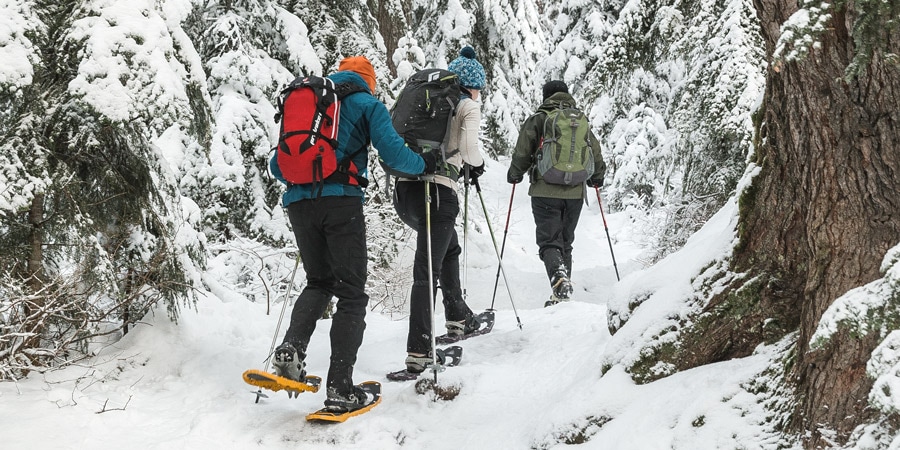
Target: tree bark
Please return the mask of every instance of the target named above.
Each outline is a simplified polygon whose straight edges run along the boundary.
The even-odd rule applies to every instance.
[[[798,313],[799,323],[795,377],[800,398],[791,425],[794,431],[804,432],[806,448],[820,448],[828,443],[820,432],[831,428],[842,443],[865,416],[866,397],[872,385],[865,373],[865,365],[880,339],[877,330],[863,337],[842,330],[825,349],[810,353],[809,342],[828,306],[846,291],[882,277],[878,270],[885,253],[900,240],[900,68],[876,48],[872,61],[858,77],[847,80],[844,73],[859,50],[850,33],[858,16],[852,5],[837,10],[821,40],[821,47],[801,61],[784,64],[780,71],[769,68],[757,161],[761,168],[756,199],[743,216],[745,248],[736,257],[737,266],[750,267],[764,260],[765,266],[787,275],[791,295],[786,299]],[[773,52],[782,24],[797,5],[787,0],[755,0],[769,56]],[[897,30],[874,37],[888,49],[900,48]]]
[[[39,193],[34,195],[29,213],[29,223],[31,227],[31,235],[29,244],[30,248],[29,258],[27,262],[26,271],[28,275],[28,286],[36,293],[42,288],[45,280],[43,268],[43,230],[42,230],[44,210],[44,194]]]
[[[900,49],[900,30],[896,27],[878,28],[874,55],[857,77],[846,77],[847,68],[859,51],[852,30],[859,16],[854,3],[838,7],[816,47],[802,60],[773,64],[771,60],[783,24],[797,8],[796,0],[754,0],[770,60],[763,103],[759,114],[755,164],[762,168],[740,200],[739,243],[733,255],[731,270],[747,275],[710,300],[702,325],[688,331],[684,349],[678,350],[676,365],[681,369],[749,354],[760,342],[771,342],[793,332],[798,332],[793,364],[786,376],[798,396],[787,431],[803,436],[805,449],[827,448],[831,439],[844,443],[855,426],[867,420],[867,396],[872,384],[865,374],[865,365],[881,338],[878,329],[865,336],[842,329],[824,348],[810,352],[810,340],[828,306],[849,290],[882,277],[878,269],[886,252],[900,241],[900,64],[885,49]]]
[[[397,68],[392,58],[398,46],[398,42],[402,34],[402,17],[394,17],[388,9],[388,3],[384,0],[368,0],[369,8],[372,12],[375,18],[386,49],[386,62],[392,76],[396,78],[397,72]]]
[[[755,319],[773,316],[790,325],[798,324],[797,361],[791,374],[800,397],[790,427],[806,437],[805,448],[820,448],[827,444],[821,431],[834,430],[841,442],[865,416],[866,396],[872,384],[865,374],[865,364],[880,339],[874,334],[859,336],[841,331],[824,350],[809,352],[810,339],[825,312],[834,300],[848,290],[882,277],[878,270],[884,254],[900,239],[900,70],[878,51],[860,76],[848,80],[844,73],[858,51],[851,34],[856,16],[851,5],[836,11],[819,47],[802,60],[769,67],[755,163],[762,169],[741,204],[741,242],[735,254],[735,269],[764,275],[769,282],[760,290],[761,313]],[[772,55],[784,22],[796,8],[796,2],[785,0],[755,0],[768,55]],[[900,48],[897,30],[878,36],[890,48]]]
[[[36,294],[33,301],[25,303],[23,317],[33,317],[33,312],[38,311],[44,307],[44,295],[39,292],[45,287],[46,279],[43,267],[43,248],[44,232],[43,228],[44,218],[44,208],[45,194],[39,193],[34,195],[29,213],[29,223],[31,227],[31,233],[29,245],[29,254],[26,266],[27,277],[27,285],[32,294]],[[39,346],[43,329],[41,317],[35,316],[34,322],[25,323],[23,328],[35,335],[26,339],[22,346],[25,349]]]

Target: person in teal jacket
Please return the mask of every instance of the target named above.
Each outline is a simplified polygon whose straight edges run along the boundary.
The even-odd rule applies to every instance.
[[[284,178],[274,155],[269,163],[272,174],[288,187],[282,198],[297,242],[307,279],[306,285],[296,301],[283,342],[275,351],[273,364],[278,375],[298,381],[304,381],[306,349],[318,319],[322,317],[332,297],[338,298],[330,332],[331,356],[327,379],[326,408],[336,412],[357,410],[366,399],[366,394],[352,382],[353,369],[364,333],[368,296],[364,290],[367,277],[367,251],[363,210],[364,190],[361,186],[326,180],[323,185],[289,184]],[[374,68],[363,55],[342,60],[336,73],[328,76],[336,84],[353,83],[364,88],[364,92],[349,95],[341,101],[336,154],[339,161],[354,153],[353,162],[364,178],[367,174],[368,151],[357,151],[367,146],[370,141],[386,164],[401,172],[419,174],[434,173],[435,159],[433,155],[420,156],[409,148],[394,129],[387,108],[372,95],[376,86]]]

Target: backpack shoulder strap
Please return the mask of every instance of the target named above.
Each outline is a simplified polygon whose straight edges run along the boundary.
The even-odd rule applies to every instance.
[[[560,109],[554,109],[554,110],[547,112],[544,121],[544,125],[542,135],[542,143],[548,141],[548,134],[552,133],[554,129],[555,130],[558,119],[563,110]],[[551,142],[557,140],[551,136],[550,138]]]
[[[355,83],[351,82],[343,82],[335,85],[335,92],[339,100],[343,99],[350,95],[361,92],[369,93],[365,88]]]
[[[368,180],[358,174],[350,170],[350,165],[355,157],[368,149],[369,145],[368,140],[360,148],[341,159],[338,164],[334,177],[345,183],[350,179],[354,179],[360,187],[365,188],[368,186]],[[369,93],[367,89],[353,82],[344,82],[335,85],[335,90],[338,100],[342,100],[351,95],[359,93]]]

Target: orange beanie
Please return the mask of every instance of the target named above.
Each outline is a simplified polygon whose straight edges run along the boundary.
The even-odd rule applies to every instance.
[[[374,68],[368,59],[364,55],[344,58],[339,64],[338,71],[352,71],[360,75],[369,86],[371,93],[374,94],[376,85],[376,78]]]

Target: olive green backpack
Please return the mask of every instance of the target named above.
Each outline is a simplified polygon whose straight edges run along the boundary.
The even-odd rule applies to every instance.
[[[536,154],[536,166],[538,174],[546,183],[572,186],[583,183],[590,178],[594,170],[593,149],[589,140],[590,126],[586,117],[580,110],[560,104],[561,108],[550,111],[545,120],[541,145]]]

